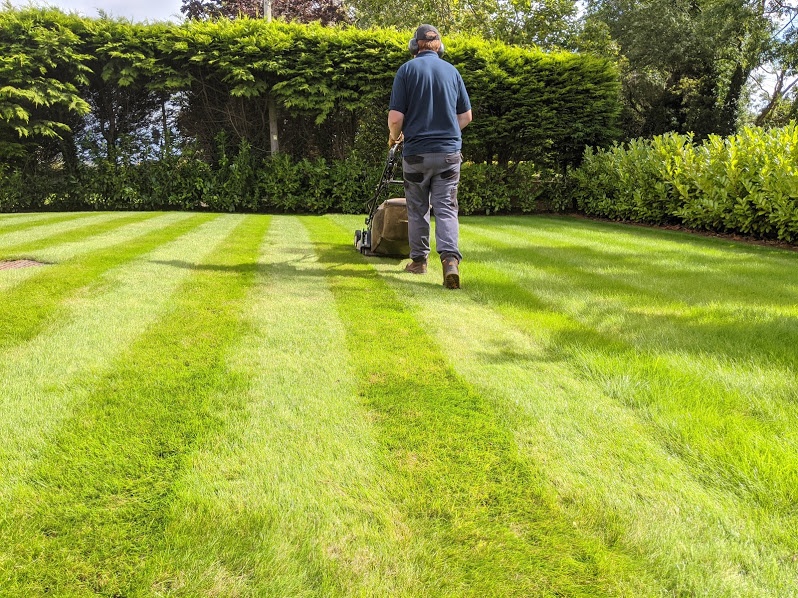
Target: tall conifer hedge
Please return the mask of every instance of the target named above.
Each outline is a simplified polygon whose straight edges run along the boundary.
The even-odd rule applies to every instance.
[[[267,209],[277,207],[271,183],[258,186],[257,173],[269,157],[267,100],[272,97],[279,109],[282,147],[293,163],[323,164],[350,180],[357,166],[332,168],[333,162],[373,163],[383,158],[386,133],[385,117],[394,72],[409,58],[406,47],[409,34],[383,29],[361,30],[245,19],[189,22],[181,24],[134,24],[121,20],[83,18],[50,9],[0,10],[0,161],[0,174],[39,194],[30,200],[0,192],[0,209],[75,205],[191,208],[202,204],[227,209]],[[523,161],[558,170],[579,161],[586,146],[606,146],[616,135],[618,76],[609,62],[592,56],[519,49],[464,36],[446,37],[446,57],[462,73],[474,107],[474,122],[465,130],[464,155],[470,162],[505,165]],[[236,161],[244,143],[250,163],[251,181],[238,170],[238,196],[247,197],[247,185],[253,186],[246,205],[235,199],[213,202],[228,182],[224,174]],[[188,188],[174,189],[174,181],[151,183],[159,172],[185,169]],[[316,209],[349,209],[344,197]],[[142,179],[149,180],[150,190],[142,190]],[[306,164],[301,172],[316,172]],[[35,177],[36,185],[21,179]]]

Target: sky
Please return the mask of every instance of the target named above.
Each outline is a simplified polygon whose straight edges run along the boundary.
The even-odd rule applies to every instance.
[[[89,17],[97,17],[99,9],[114,17],[126,18],[136,22],[151,21],[170,21],[179,22],[182,16],[180,12],[181,0],[45,0],[40,0],[31,2],[26,0],[12,0],[11,5],[17,7],[22,7],[30,5],[41,6],[54,6],[66,12],[76,12]]]

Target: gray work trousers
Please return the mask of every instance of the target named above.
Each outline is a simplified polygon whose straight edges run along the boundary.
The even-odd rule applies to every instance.
[[[441,258],[455,257],[458,261],[462,259],[459,249],[459,230],[457,192],[460,177],[461,153],[433,153],[403,156],[403,178],[408,211],[408,226],[410,251],[410,257],[416,261],[427,259],[430,252],[430,206],[434,212],[436,223],[435,229],[436,249]]]

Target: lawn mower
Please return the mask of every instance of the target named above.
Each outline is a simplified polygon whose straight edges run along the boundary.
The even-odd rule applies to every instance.
[[[401,140],[390,148],[382,174],[373,195],[366,205],[367,216],[365,222],[367,228],[355,230],[354,243],[357,250],[368,256],[404,258],[409,257],[410,252],[408,232],[408,216],[405,198],[388,198],[391,185],[404,183],[401,179],[395,179],[396,168],[401,161]]]

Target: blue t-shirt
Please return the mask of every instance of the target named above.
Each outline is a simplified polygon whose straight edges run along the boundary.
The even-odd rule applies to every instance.
[[[403,127],[404,139],[403,156],[428,153],[453,153],[461,150],[462,140],[457,115],[471,110],[470,101],[462,77],[454,66],[438,57],[434,51],[424,51],[400,67],[394,79],[389,109],[401,112],[404,116]]]

